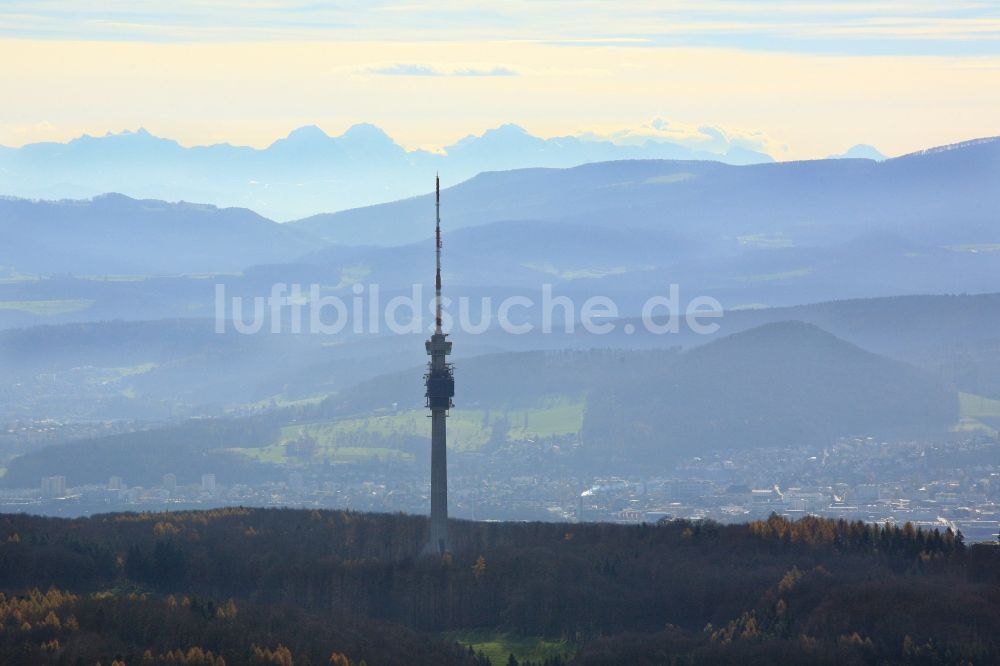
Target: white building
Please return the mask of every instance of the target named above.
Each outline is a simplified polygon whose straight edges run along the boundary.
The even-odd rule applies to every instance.
[[[61,498],[66,496],[66,480],[64,476],[52,476],[42,478],[41,483],[41,489],[43,497],[48,498]]]

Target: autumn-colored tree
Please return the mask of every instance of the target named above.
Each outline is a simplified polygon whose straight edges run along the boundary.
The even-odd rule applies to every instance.
[[[256,645],[252,645],[251,652],[250,663],[255,665],[266,666],[293,666],[294,661],[290,650],[286,647],[279,644],[276,648],[272,649],[266,648],[262,648]]]
[[[486,572],[486,560],[484,556],[480,555],[477,559],[472,568],[474,576],[477,580],[482,578]]]
[[[347,656],[339,652],[335,652],[331,654],[329,661],[329,666],[351,666],[350,661]]]

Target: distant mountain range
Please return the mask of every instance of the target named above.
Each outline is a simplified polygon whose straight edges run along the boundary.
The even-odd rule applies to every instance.
[[[333,138],[314,126],[301,127],[264,149],[219,144],[186,148],[171,139],[156,137],[144,129],[99,137],[83,136],[65,143],[33,143],[17,149],[0,147],[0,195],[47,199],[84,198],[107,192],[119,192],[138,198],[194,201],[249,208],[280,221],[403,198],[428,191],[434,171],[440,171],[449,183],[459,182],[483,171],[531,167],[568,167],[590,162],[626,159],[716,160],[736,165],[774,161],[769,155],[733,145],[721,154],[653,140],[637,145],[571,136],[542,139],[511,123],[461,140],[439,152],[404,149],[378,127],[362,123]]]
[[[446,189],[441,200],[447,247],[444,268],[451,295],[491,295],[500,301],[515,289],[537,291],[547,282],[568,295],[613,295],[623,317],[635,316],[645,299],[679,283],[688,295],[712,295],[728,308],[792,305],[836,299],[915,294],[995,292],[1000,270],[1000,139],[986,139],[879,162],[854,159],[735,166],[699,161],[637,160],[595,163],[566,169],[527,169],[485,173]],[[247,210],[104,195],[91,200],[47,202],[0,198],[0,327],[79,321],[213,316],[213,282],[225,282],[229,295],[266,295],[274,282],[313,284],[345,292],[356,282],[377,283],[388,292],[428,283],[434,203],[428,195],[280,224]],[[198,279],[199,273],[229,276]]]
[[[844,153],[840,154],[830,155],[829,159],[870,159],[878,161],[886,159],[886,156],[873,146],[866,144],[858,144],[853,146]]]
[[[448,245],[445,268],[450,285],[536,285],[547,281],[597,293],[647,293],[673,283],[718,297],[727,307],[788,305],[834,299],[921,293],[991,292],[1000,275],[1000,139],[986,139],[883,161],[850,159],[738,166],[707,162],[625,161],[592,164],[566,169],[531,169],[485,173],[446,190],[441,197]],[[369,280],[404,284],[423,279],[422,257],[428,256],[433,198],[428,196],[304,219],[289,225],[335,244],[303,258],[303,262],[331,266],[347,264],[366,267]],[[344,249],[343,244],[395,245],[404,242],[408,245],[359,251]]]
[[[443,196],[443,214],[449,230],[497,221],[543,220],[632,229],[656,229],[699,239],[729,253],[742,248],[829,245],[873,232],[894,233],[919,243],[993,243],[1000,240],[996,226],[1000,211],[1000,141],[999,137],[963,143],[887,160],[832,159],[737,166],[718,163],[662,160],[635,160],[595,163],[567,169],[525,169],[486,173],[449,188]],[[410,199],[306,218],[292,225],[333,242],[345,244],[399,244],[429,237],[428,211],[433,211],[433,193]]]

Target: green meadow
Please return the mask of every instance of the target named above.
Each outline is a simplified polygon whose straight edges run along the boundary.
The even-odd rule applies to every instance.
[[[397,436],[430,438],[430,420],[425,410],[408,410],[393,414],[371,415],[312,423],[289,425],[281,428],[278,441],[261,448],[240,448],[233,451],[263,462],[283,464],[305,457],[336,462],[348,462],[368,458],[405,461],[414,459],[412,452],[380,446],[385,441]],[[482,449],[491,438],[503,433],[507,441],[519,441],[578,433],[583,424],[583,401],[554,400],[549,404],[537,408],[521,409],[452,410],[448,421],[449,449],[455,451],[476,451]],[[303,451],[302,442],[308,442],[307,453]]]
[[[995,436],[999,433],[996,429],[985,423],[981,419],[993,419],[1000,418],[1000,400],[993,399],[969,393],[959,393],[959,422],[953,430],[960,431],[979,431]]]
[[[0,310],[13,310],[40,316],[53,316],[83,311],[91,307],[95,301],[88,299],[68,299],[64,300],[42,300],[20,301],[0,301]]]
[[[519,662],[528,661],[541,662],[548,658],[559,656],[569,659],[576,651],[576,646],[566,640],[552,640],[539,637],[521,636],[505,632],[498,632],[486,629],[445,633],[444,637],[465,646],[471,646],[475,651],[484,653],[490,660],[492,664],[501,665],[508,663],[509,656],[513,654]]]

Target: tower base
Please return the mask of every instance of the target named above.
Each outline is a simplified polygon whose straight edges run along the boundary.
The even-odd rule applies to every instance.
[[[450,551],[448,544],[444,542],[435,543],[430,540],[421,552],[421,556],[442,556]]]

